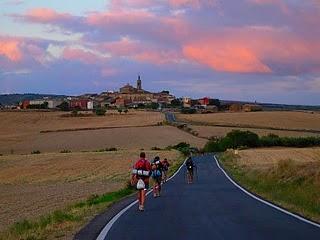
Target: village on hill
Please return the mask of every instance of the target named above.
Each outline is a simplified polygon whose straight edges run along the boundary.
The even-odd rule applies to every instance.
[[[141,76],[139,75],[136,81],[136,85],[135,87],[129,84],[120,87],[119,91],[108,91],[97,94],[84,94],[79,96],[59,97],[45,97],[37,99],[27,99],[20,102],[15,105],[6,106],[2,106],[2,109],[15,109],[19,110],[34,109],[40,109],[65,110],[63,111],[75,110],[82,111],[100,109],[113,109],[144,108],[148,109],[161,110],[164,108],[179,108],[184,113],[194,113],[198,112],[203,113],[210,113],[217,112],[221,110],[242,111],[261,111],[262,107],[256,104],[245,104],[235,103],[222,106],[220,100],[206,97],[195,99],[188,97],[177,98],[168,91],[164,90],[160,92],[151,92],[143,89]]]

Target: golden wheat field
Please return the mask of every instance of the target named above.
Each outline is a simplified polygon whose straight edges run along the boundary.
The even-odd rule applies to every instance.
[[[208,138],[215,137],[223,137],[228,133],[233,130],[251,131],[259,135],[260,136],[265,136],[270,134],[274,134],[279,136],[282,137],[304,137],[315,136],[319,136],[320,134],[307,132],[288,131],[282,130],[274,130],[262,129],[246,128],[226,127],[206,126],[192,126],[190,127],[198,133],[199,133],[198,137],[204,137]]]
[[[266,148],[256,149],[240,150],[238,155],[240,156],[237,161],[243,166],[248,167],[259,170],[268,169],[276,166],[280,161],[284,161],[291,160],[299,164],[303,164],[315,162],[320,163],[320,148],[319,147],[315,148]]]
[[[139,155],[139,150],[134,151],[122,151],[97,153],[93,152],[83,153],[68,153],[64,154],[56,153],[29,155],[16,155],[0,156],[0,230],[3,230],[11,224],[19,220],[36,218],[53,210],[62,208],[74,202],[85,199],[94,194],[101,194],[112,191],[118,190],[124,186],[129,178],[131,168]],[[162,158],[166,157],[171,163],[177,160],[181,155],[176,151],[146,151],[147,156],[150,160],[157,155]]]
[[[24,154],[39,150],[42,152],[59,152],[65,149],[73,151],[96,150],[103,148],[115,147],[123,149],[149,149],[154,146],[161,147],[176,144],[182,141],[186,141],[192,144],[200,147],[206,144],[204,140],[192,136],[175,128],[168,126],[138,127],[157,123],[163,121],[163,114],[155,112],[134,111],[127,114],[128,115],[110,113],[103,117],[60,117],[64,113],[58,112],[0,112],[0,130],[0,154]],[[107,129],[102,129],[79,131],[67,131],[44,133],[39,131],[50,130],[107,127],[114,127],[114,126],[127,128]]]
[[[202,114],[196,114],[190,115],[178,114],[177,117],[179,120],[186,121],[190,121],[199,122],[207,124],[219,124],[237,126],[241,125],[254,127],[255,126],[268,128],[291,129],[301,129],[320,130],[320,114],[318,113],[300,112],[278,111],[273,111],[269,112],[248,112],[224,113]]]

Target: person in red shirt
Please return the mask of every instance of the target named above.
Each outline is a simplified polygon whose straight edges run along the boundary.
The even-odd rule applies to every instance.
[[[140,158],[134,165],[132,175],[132,183],[137,186],[138,194],[139,205],[139,209],[140,211],[144,211],[144,207],[145,199],[146,192],[149,187],[149,179],[151,171],[151,167],[150,163],[147,159],[146,161],[146,156],[144,152],[140,152]],[[138,188],[138,184],[137,184],[140,179],[142,180],[144,184],[144,188]]]

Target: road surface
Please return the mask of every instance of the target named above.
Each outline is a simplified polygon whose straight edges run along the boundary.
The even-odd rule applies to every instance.
[[[165,112],[165,116],[167,121],[171,123],[176,122],[176,118],[174,113],[170,112]]]
[[[225,239],[271,239],[275,240],[296,239],[320,239],[320,228],[302,221],[273,208],[251,197],[232,184],[218,167],[212,155],[200,156],[194,159],[198,167],[198,179],[194,184],[190,185],[185,183],[185,170],[184,168],[168,183],[164,186],[162,196],[155,199],[149,195],[145,207],[145,212],[139,212],[136,204],[132,207],[121,216],[112,226],[105,238],[105,239],[116,240],[192,240],[212,239],[216,240]]]

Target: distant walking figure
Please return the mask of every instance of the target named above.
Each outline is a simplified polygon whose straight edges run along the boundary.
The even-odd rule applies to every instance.
[[[194,171],[195,165],[191,157],[187,157],[189,158],[187,159],[185,164],[187,169],[187,180],[188,184],[193,183]]]
[[[163,168],[163,174],[162,179],[164,183],[167,181],[167,175],[170,165],[166,157],[162,162]]]
[[[132,175],[131,184],[136,186],[136,187],[138,191],[139,209],[140,211],[144,211],[144,207],[146,191],[149,187],[149,180],[151,168],[150,161],[146,160],[146,156],[144,152],[140,152],[140,158],[135,164],[133,168]]]
[[[161,188],[162,174],[163,166],[161,162],[159,157],[157,156],[156,156],[153,161],[151,165],[152,173],[151,175],[154,183],[153,190],[153,195],[154,197],[158,197],[160,196]]]

